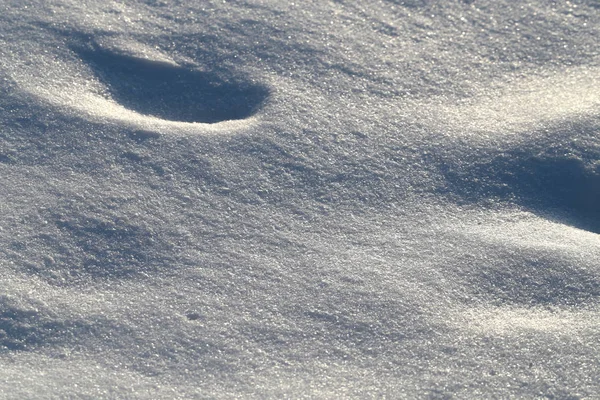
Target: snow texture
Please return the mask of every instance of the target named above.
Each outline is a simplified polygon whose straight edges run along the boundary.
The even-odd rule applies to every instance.
[[[599,398],[600,385],[600,4],[597,0],[550,1],[467,0],[349,0],[289,2],[270,0],[192,1],[166,0],[2,0],[0,10],[0,399],[92,398],[197,399],[306,398],[388,398],[399,399],[518,398],[576,399]]]

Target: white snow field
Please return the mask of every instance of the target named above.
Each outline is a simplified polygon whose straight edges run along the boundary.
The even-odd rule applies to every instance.
[[[599,0],[556,1],[458,0],[185,1],[181,0],[0,0],[0,399],[452,399],[599,399],[600,395],[600,6]]]

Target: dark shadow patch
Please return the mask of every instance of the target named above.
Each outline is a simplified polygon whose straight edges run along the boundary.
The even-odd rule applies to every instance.
[[[67,341],[80,340],[86,336],[93,335],[97,330],[92,324],[82,321],[75,321],[68,319],[63,319],[46,309],[43,305],[30,302],[17,301],[6,296],[0,296],[0,351],[29,351],[44,345],[53,344]]]
[[[169,249],[165,248],[161,241],[150,231],[141,226],[126,222],[122,220],[80,215],[72,215],[68,216],[55,216],[55,223],[65,240],[71,243],[75,249],[67,260],[68,266],[57,260],[57,268],[69,270],[70,275],[79,275],[84,274],[99,278],[125,278],[135,276],[139,273],[150,269],[157,261],[155,255],[169,253]]]
[[[585,157],[577,156],[552,154],[548,152],[537,154],[530,150],[524,149],[499,154],[488,160],[474,162],[465,168],[454,169],[450,167],[441,168],[450,184],[451,191],[470,203],[492,198],[514,202],[546,218],[600,234],[600,168],[584,161]]]
[[[227,71],[206,72],[175,66],[168,63],[137,58],[101,49],[95,46],[86,48],[79,47],[74,49],[84,62],[90,65],[97,77],[107,88],[113,99],[128,109],[144,114],[172,121],[210,123],[247,118],[254,114],[268,97],[269,91],[266,87],[234,78]]]

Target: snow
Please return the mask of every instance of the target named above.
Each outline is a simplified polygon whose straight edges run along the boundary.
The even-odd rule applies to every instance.
[[[599,391],[600,214],[599,73],[600,11],[597,1],[344,1],[321,2],[140,0],[136,1],[6,0],[0,8],[0,398],[559,398],[595,398]]]

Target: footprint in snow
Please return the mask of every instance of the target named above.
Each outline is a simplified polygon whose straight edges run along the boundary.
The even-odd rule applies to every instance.
[[[104,84],[113,99],[127,109],[146,115],[157,117],[168,121],[211,124],[225,121],[245,119],[253,115],[267,99],[270,91],[264,86],[230,77],[227,71],[206,72],[182,67],[170,63],[134,57],[95,47],[74,49],[85,63],[90,66],[100,82]]]

